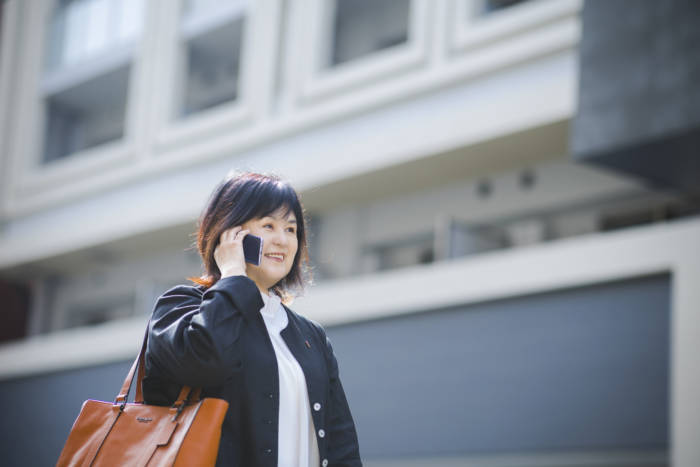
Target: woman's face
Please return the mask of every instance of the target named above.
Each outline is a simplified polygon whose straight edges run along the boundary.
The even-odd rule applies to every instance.
[[[298,246],[296,217],[291,210],[285,219],[282,214],[283,209],[279,209],[268,216],[261,218],[254,218],[242,224],[243,229],[249,229],[251,234],[263,238],[263,254],[259,267],[246,262],[246,274],[257,284],[259,289],[267,294],[268,289],[285,277],[291,270]]]

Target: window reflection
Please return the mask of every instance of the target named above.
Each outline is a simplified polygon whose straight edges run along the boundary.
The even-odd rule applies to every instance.
[[[67,310],[65,318],[59,327],[63,329],[85,326],[97,325],[114,320],[127,318],[133,316],[135,312],[135,297],[131,294],[113,298],[105,298],[104,302],[96,304],[79,305]]]
[[[47,46],[47,69],[56,70],[92,58],[117,46],[132,42],[141,34],[144,4],[142,0],[60,0],[56,3],[49,30],[49,38]]]
[[[476,11],[483,15],[484,14],[488,14],[497,11],[501,10],[506,9],[515,5],[527,2],[528,0],[478,0],[479,5]]]
[[[48,162],[65,157],[81,150],[122,138],[124,133],[124,123],[130,67],[123,66],[114,70],[47,97],[45,102],[47,119],[46,123],[44,161]]]
[[[363,273],[368,273],[399,268],[419,264],[425,264],[433,262],[435,254],[434,249],[434,232],[429,232],[424,234],[408,237],[385,243],[367,246],[364,253],[361,258],[362,270]]]
[[[332,21],[332,46],[326,63],[331,66],[341,64],[387,48],[407,42],[408,38],[410,7],[411,0],[335,0]]]
[[[179,118],[229,102],[237,100],[240,91],[239,87],[240,65],[245,23],[246,2],[240,1],[222,3],[209,0],[190,0],[185,3],[181,25],[181,35],[183,42],[181,54],[181,82],[176,99],[179,103],[176,114]]]
[[[134,56],[135,44],[141,33],[144,7],[143,0],[59,0],[54,5],[47,37],[45,67],[41,88],[44,112],[44,146],[42,162],[47,163],[104,143],[122,138],[124,134],[126,106],[131,66]]]

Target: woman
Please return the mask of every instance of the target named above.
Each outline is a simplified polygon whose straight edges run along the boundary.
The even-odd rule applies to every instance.
[[[143,388],[147,403],[172,405],[182,385],[203,388],[203,396],[224,398],[230,405],[223,424],[217,466],[361,466],[356,430],[339,377],[337,363],[330,342],[319,324],[297,314],[286,306],[292,296],[292,290],[304,286],[302,267],[308,264],[303,208],[294,189],[278,177],[252,173],[245,173],[224,180],[214,191],[199,221],[197,245],[207,274],[199,278],[190,278],[197,286],[181,285],[168,290],[157,300],[150,323]],[[244,262],[242,240],[249,233],[263,238],[263,256],[258,266]]]

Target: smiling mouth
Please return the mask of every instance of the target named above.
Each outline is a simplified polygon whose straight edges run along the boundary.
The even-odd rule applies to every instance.
[[[284,255],[270,254],[266,254],[265,257],[277,262],[283,262],[284,258]]]

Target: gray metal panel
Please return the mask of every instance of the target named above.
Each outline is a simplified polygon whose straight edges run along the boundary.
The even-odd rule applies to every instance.
[[[697,52],[700,42],[700,3],[694,0],[638,1],[634,2],[594,0],[584,2],[582,15],[583,31],[580,47],[580,72],[578,107],[571,138],[571,151],[575,158],[596,163],[639,176],[654,184],[678,189],[699,196],[700,159],[697,154],[700,143],[700,56]]]
[[[668,445],[669,377],[669,277],[656,277],[530,296],[329,329],[329,333],[340,362],[341,375],[358,427],[361,451],[367,458],[540,451],[545,450],[663,449]]]

